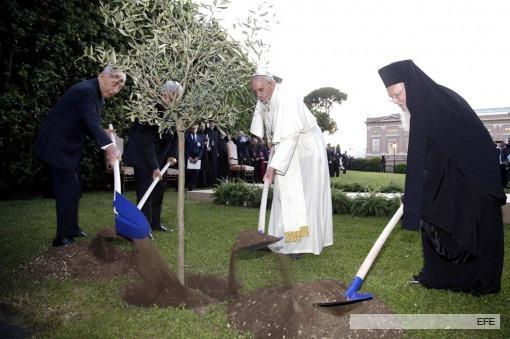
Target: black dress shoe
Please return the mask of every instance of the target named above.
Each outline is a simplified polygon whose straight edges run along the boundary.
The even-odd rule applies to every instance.
[[[301,260],[303,258],[303,254],[302,253],[299,253],[295,254],[289,254],[289,257],[293,260]]]
[[[162,225],[158,225],[160,226],[153,227],[152,230],[157,231],[166,232],[170,231],[170,229]]]
[[[74,237],[88,237],[88,234],[82,230],[80,228],[77,233],[72,236]]]
[[[65,237],[67,238],[59,239],[54,239],[53,242],[53,246],[55,247],[66,246],[71,244],[74,243],[74,239],[71,237]]]
[[[413,276],[408,282],[408,284],[413,285],[421,285],[421,280],[420,282],[419,276],[415,275],[413,275]]]

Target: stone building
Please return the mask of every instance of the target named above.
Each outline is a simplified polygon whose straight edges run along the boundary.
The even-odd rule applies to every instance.
[[[370,117],[366,119],[367,133],[366,157],[380,157],[382,153],[386,155],[386,166],[388,172],[392,172],[394,164],[405,163],[407,158],[407,151],[409,134],[401,127],[400,113],[376,117]],[[476,112],[488,130],[493,140],[507,140],[510,136],[510,107],[499,108],[477,109]]]

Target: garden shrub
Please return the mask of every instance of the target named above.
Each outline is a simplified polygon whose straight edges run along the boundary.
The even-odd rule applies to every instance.
[[[407,165],[405,164],[396,164],[395,166],[395,170],[394,172],[396,173],[400,173],[405,174],[406,173],[406,169]]]
[[[390,216],[398,209],[400,202],[398,198],[394,198],[388,199],[384,197],[375,194],[371,194],[367,196],[361,196],[354,198],[352,202],[351,213],[354,216],[359,216],[363,217],[370,216]]]
[[[403,187],[398,183],[394,181],[390,181],[389,185],[382,186],[374,185],[376,184],[363,185],[359,183],[351,183],[331,182],[331,188],[333,189],[340,190],[346,192],[379,192],[384,193],[403,192]]]
[[[334,214],[351,214],[354,216],[392,216],[398,208],[401,200],[397,197],[388,199],[373,192],[366,196],[360,196],[352,198],[348,197],[343,191],[336,189],[332,189],[331,193],[332,199],[332,208]],[[257,186],[249,185],[242,181],[232,181],[228,182],[224,182],[214,188],[215,203],[226,205],[249,207],[259,207],[262,193],[262,188]],[[268,197],[268,206],[271,206],[272,196],[272,190],[270,189]]]
[[[380,187],[380,190],[378,190],[382,193],[391,193],[398,192],[400,193],[404,191],[404,189],[402,185],[392,180],[390,183],[384,186]]]
[[[333,213],[336,214],[346,214],[350,213],[353,199],[350,198],[342,191],[335,189],[331,191],[332,195],[332,203]]]
[[[224,182],[214,188],[215,203],[225,205],[230,205],[248,207],[260,207],[260,205],[262,194],[262,188],[257,186],[249,185],[243,181],[227,181],[229,182]],[[268,206],[271,206],[272,198],[272,191],[270,188],[268,196]]]
[[[381,166],[380,162],[380,158],[376,157],[372,158],[355,158],[350,160],[349,165],[349,169],[352,170],[370,172],[380,172]]]

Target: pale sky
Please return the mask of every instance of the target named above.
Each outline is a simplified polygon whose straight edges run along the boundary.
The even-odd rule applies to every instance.
[[[330,86],[348,94],[348,100],[333,110],[331,114],[340,129],[332,136],[326,135],[327,142],[341,145],[342,149],[358,156],[364,155],[366,146],[366,126],[364,122],[367,117],[380,116],[399,112],[398,107],[388,101],[386,91],[376,71],[390,62],[412,58],[416,64],[435,81],[452,89],[465,98],[474,109],[510,106],[510,0],[396,0],[390,1],[364,0],[269,0],[280,24],[274,25],[264,38],[271,46],[267,57],[270,72],[289,81],[304,95],[317,88]],[[242,16],[257,2],[242,0],[232,0],[229,17]]]

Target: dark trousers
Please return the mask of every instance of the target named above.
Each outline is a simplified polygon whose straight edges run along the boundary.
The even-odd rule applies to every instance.
[[[500,164],[501,179],[503,188],[504,188],[507,186],[508,180],[508,172],[505,164]]]
[[[186,184],[189,191],[196,189],[200,170],[193,170],[187,169],[186,172]]]
[[[159,227],[161,224],[161,217],[162,205],[165,187],[163,180],[160,180],[154,189],[142,208],[142,211],[153,229]],[[152,172],[148,172],[138,167],[134,167],[135,173],[135,184],[137,203],[140,201],[153,181]]]
[[[217,181],[218,177],[218,160],[217,151],[211,151],[209,152],[210,170],[210,179],[211,185],[214,185],[218,183]]]
[[[332,166],[332,176],[335,177],[339,177],[340,173],[340,166],[339,162],[335,161],[333,161]]]
[[[81,187],[78,170],[68,171],[50,166],[51,177],[53,190],[55,196],[56,204],[57,227],[56,238],[57,240],[61,240],[67,237],[71,237],[76,236],[79,230],[78,221],[78,209]]]

